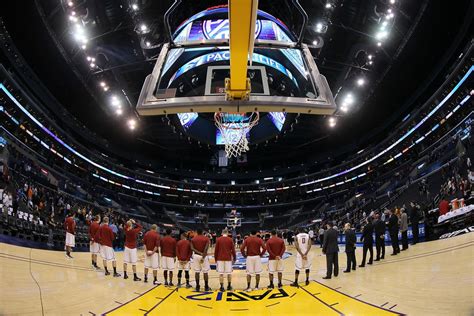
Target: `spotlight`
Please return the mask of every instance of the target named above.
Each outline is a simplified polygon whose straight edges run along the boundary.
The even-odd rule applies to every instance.
[[[120,116],[121,114],[122,116],[123,112],[122,108],[118,108],[116,111],[116,114]]]
[[[334,117],[330,117],[328,121],[329,122],[329,126],[332,128],[333,127],[335,127],[336,123],[336,119]]]
[[[367,64],[372,65],[373,63],[373,61],[369,61],[369,63]]]
[[[365,84],[365,80],[363,78],[359,78],[357,81],[357,85],[359,86],[363,86]]]
[[[387,11],[389,14],[392,13],[392,9],[389,8]]]
[[[368,55],[368,59],[371,60],[372,60],[373,56],[372,55]]]
[[[96,64],[92,62],[91,61],[90,66],[91,68],[95,68],[96,66]]]
[[[86,49],[86,45],[84,44],[80,47],[84,50]]]
[[[233,179],[231,182],[231,185],[235,185],[235,181]]]
[[[397,1],[394,0],[390,0],[390,3],[393,4]]]
[[[330,9],[332,7],[331,3],[326,3],[325,7],[326,9]]]
[[[74,36],[76,40],[77,41],[83,44],[87,44],[88,41],[86,36],[84,28],[81,25],[77,24],[76,25],[76,31],[74,32]]]
[[[101,83],[100,81],[100,86],[103,87],[107,86],[106,85],[106,84],[103,80]]]
[[[148,31],[148,27],[144,24],[143,23],[140,27],[140,30],[143,32],[141,33],[146,33]]]
[[[348,107],[346,106],[341,106],[340,110],[341,108],[341,111],[346,112],[348,112]]]
[[[319,43],[318,42],[317,40],[313,40],[312,44],[315,46]]]
[[[326,27],[322,22],[318,22],[316,25],[316,32],[321,33],[325,33],[326,31]]]
[[[112,96],[111,100],[111,104],[116,107],[120,106],[120,101],[116,96]]]
[[[146,43],[147,48],[148,47],[152,46],[151,45],[151,44],[148,40]]]
[[[69,1],[68,4],[69,7],[71,7],[75,4],[71,1]]]
[[[128,125],[131,130],[134,130],[136,126],[136,122],[135,119],[131,119],[128,121]]]
[[[377,39],[383,39],[387,37],[388,36],[388,32],[386,31],[381,31],[377,33],[376,36]]]
[[[379,41],[377,44],[378,47],[381,47],[382,45],[381,41],[380,43]]]
[[[132,9],[136,11],[137,9],[138,11],[138,5],[136,4],[132,4]]]

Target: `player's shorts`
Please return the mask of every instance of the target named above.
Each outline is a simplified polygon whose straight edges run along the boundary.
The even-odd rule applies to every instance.
[[[159,257],[158,253],[155,253],[151,256],[147,256],[145,253],[145,257],[144,264],[145,268],[150,268],[154,270],[158,270],[159,266]]]
[[[247,274],[251,275],[260,274],[262,273],[262,268],[261,257],[257,255],[258,256],[248,256],[246,259],[246,270]]]
[[[116,261],[115,256],[115,254],[113,248],[105,245],[101,245],[100,248],[100,253],[103,260],[110,261]]]
[[[232,261],[217,261],[216,266],[216,271],[220,274],[222,274],[227,275],[232,273],[233,272]]]
[[[161,267],[163,270],[172,271],[174,270],[175,266],[175,258],[171,257],[163,256],[161,258]]]
[[[99,254],[100,250],[100,244],[96,242],[91,241],[90,244],[90,253],[95,254]]]
[[[189,261],[180,261],[178,260],[177,262],[177,266],[178,270],[182,270],[189,271],[191,267],[191,262]]]
[[[124,263],[133,264],[131,265],[136,265],[137,261],[137,250],[136,248],[130,249],[132,248],[125,247],[124,250]]]
[[[310,269],[312,265],[312,259],[310,253],[308,253],[307,258],[308,259],[304,260],[303,259],[299,253],[297,253],[295,263],[295,269],[299,271],[303,270]]]
[[[283,260],[281,259],[279,260],[269,260],[268,265],[268,272],[272,274],[276,272],[283,272],[284,270]]]
[[[192,268],[195,272],[199,272],[208,273],[210,269],[209,257],[207,256],[205,257],[203,262],[201,262],[202,258],[202,256],[197,254],[193,254]]]
[[[66,232],[65,245],[71,247],[75,247],[75,235],[68,232]]]

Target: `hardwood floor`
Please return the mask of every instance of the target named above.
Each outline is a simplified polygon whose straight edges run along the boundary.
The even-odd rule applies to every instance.
[[[265,271],[262,277],[260,290],[248,293],[241,291],[246,287],[245,270],[235,270],[233,274],[233,285],[236,291],[221,293],[216,291],[199,293],[188,289],[170,288],[107,276],[90,268],[90,255],[86,253],[74,253],[74,259],[67,259],[63,252],[32,249],[0,243],[0,315],[84,315],[100,314],[115,315],[187,315],[226,315],[234,313],[245,315],[393,315],[401,314],[416,315],[474,315],[474,234],[470,233],[449,239],[417,244],[395,257],[387,256],[385,260],[347,274],[342,272],[345,267],[345,254],[341,252],[339,258],[341,273],[330,280],[322,280],[325,273],[325,259],[318,246],[313,246],[313,266],[310,285],[297,288],[287,286],[294,279],[294,255],[285,260],[284,285],[282,289],[267,290],[268,276]],[[215,271],[210,271],[210,285],[215,291],[218,287],[218,276]],[[122,252],[117,252],[118,271],[122,273]],[[138,264],[139,277],[143,275],[143,262]],[[361,252],[358,248],[356,257],[360,262]],[[158,280],[163,281],[161,269]],[[194,278],[191,272],[192,285]],[[387,247],[388,255],[391,249]]]

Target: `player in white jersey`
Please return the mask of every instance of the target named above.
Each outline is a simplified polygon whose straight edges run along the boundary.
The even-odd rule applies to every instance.
[[[306,285],[309,285],[309,275],[312,262],[312,259],[310,255],[310,251],[312,244],[309,234],[306,233],[297,228],[296,233],[295,242],[295,246],[297,251],[295,263],[295,281],[290,285],[298,287],[298,280],[299,274],[301,270],[305,270],[306,274]]]

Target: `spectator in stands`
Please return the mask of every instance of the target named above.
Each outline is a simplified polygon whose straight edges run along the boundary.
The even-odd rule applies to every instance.
[[[402,240],[402,248],[401,250],[403,251],[408,249],[408,217],[405,208],[401,208],[400,224],[400,228]]]
[[[48,222],[47,221],[49,232],[48,237],[48,241],[47,245],[50,247],[53,247],[54,245],[53,241],[54,233],[55,228],[56,229],[57,225],[53,212],[49,217]]]
[[[447,201],[446,196],[443,196],[439,203],[439,214],[440,216],[446,214],[448,211],[449,213],[450,204],[449,206],[449,201]]]
[[[399,220],[397,216],[395,215],[394,211],[390,209],[389,212],[390,216],[388,222],[388,228],[390,236],[390,238],[393,250],[392,256],[396,255],[400,252],[399,245],[398,237],[399,225]]]

